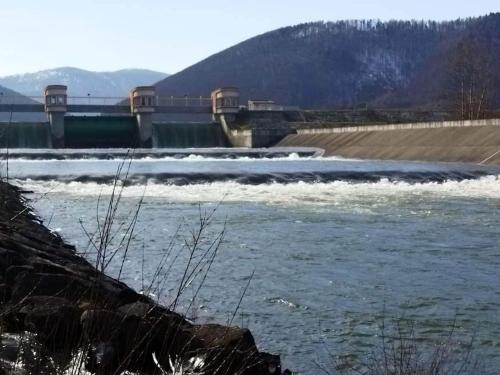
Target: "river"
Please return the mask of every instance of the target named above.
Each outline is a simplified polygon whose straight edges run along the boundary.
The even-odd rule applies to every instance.
[[[87,235],[97,228],[96,216],[104,216],[114,176],[120,163],[128,173],[128,185],[123,190],[115,226],[117,242],[125,232],[132,213],[141,205],[128,253],[120,252],[109,265],[108,272],[117,277],[123,261],[122,280],[140,291],[150,284],[165,252],[172,248],[168,261],[172,266],[161,270],[162,287],[149,292],[163,303],[171,304],[189,256],[182,243],[198,225],[200,213],[215,211],[202,243],[202,248],[225,229],[224,239],[201,290],[192,303],[196,282],[185,293],[177,308],[194,320],[227,323],[244,295],[232,323],[249,327],[261,349],[281,354],[285,366],[304,374],[319,373],[315,362],[328,364],[332,356],[351,354],[354,358],[370,354],[380,340],[381,319],[404,318],[416,322],[416,335],[428,343],[436,342],[455,325],[457,341],[464,343],[473,336],[476,351],[491,370],[500,366],[500,168],[460,164],[348,160],[333,158],[303,158],[292,156],[272,159],[221,159],[202,157],[142,159],[124,163],[120,160],[35,160],[13,159],[9,160],[9,175],[18,185],[32,192],[29,196],[36,211],[49,227],[77,246],[92,262],[96,257]]]

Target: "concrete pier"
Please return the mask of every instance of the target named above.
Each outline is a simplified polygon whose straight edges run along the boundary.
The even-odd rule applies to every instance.
[[[153,128],[153,114],[155,111],[156,101],[155,88],[151,86],[141,86],[133,89],[130,93],[130,98],[131,112],[136,115],[139,138],[139,147],[146,148],[156,147],[156,143],[154,139]]]
[[[46,87],[44,92],[45,100],[45,111],[48,115],[50,128],[50,142],[48,142],[52,148],[65,148],[65,130],[64,119],[67,108],[67,87],[63,85],[51,85]]]

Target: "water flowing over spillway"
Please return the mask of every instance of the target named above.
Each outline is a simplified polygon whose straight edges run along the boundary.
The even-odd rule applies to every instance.
[[[325,345],[336,355],[350,353],[360,357],[376,346],[380,314],[416,320],[418,335],[431,343],[456,323],[458,338],[475,335],[476,349],[493,371],[500,366],[500,270],[500,168],[460,164],[367,161],[303,157],[294,154],[272,159],[256,159],[245,156],[227,159],[191,155],[180,159],[172,156],[142,157],[130,163],[128,182],[123,191],[119,217],[127,218],[142,198],[142,206],[131,250],[125,261],[125,282],[139,290],[151,277],[159,258],[172,239],[182,240],[199,218],[199,212],[216,209],[211,234],[226,227],[225,242],[202,291],[195,301],[196,310],[186,312],[193,319],[226,323],[231,316],[250,275],[255,272],[236,319],[238,324],[249,327],[266,350],[280,351],[286,366],[307,374],[316,374],[315,360],[328,361]],[[92,252],[82,226],[91,231],[95,227],[98,202],[104,203],[113,190],[112,181],[118,167],[126,158],[100,160],[94,159],[10,160],[10,179],[31,193],[32,203],[47,225],[90,256]],[[181,275],[177,269],[170,269],[165,293],[160,298],[167,303]],[[121,263],[118,259],[111,271],[117,273]],[[181,310],[191,303],[187,299],[180,306]]]
[[[114,147],[132,147],[136,146],[138,137],[137,126],[135,118],[128,116],[115,117],[107,116],[65,116],[65,144],[67,148]]]
[[[24,123],[13,123],[11,124],[5,123],[0,126],[0,148],[48,148],[50,135],[48,123],[36,123],[26,122]]]
[[[203,147],[228,147],[230,145],[224,134],[220,125],[213,123],[158,123],[153,125],[156,135],[159,148],[175,148],[194,147],[198,148]]]
[[[79,116],[65,116],[65,147],[69,149],[94,148],[121,148],[136,147],[138,143],[138,127],[136,119],[130,116],[94,116],[79,115]],[[215,123],[204,123],[179,122],[175,123],[153,123],[153,130],[156,148],[198,148],[229,147],[230,145],[220,125]],[[0,127],[0,148],[28,148],[33,149],[50,148],[50,125],[46,122],[15,122],[9,123],[7,119]]]

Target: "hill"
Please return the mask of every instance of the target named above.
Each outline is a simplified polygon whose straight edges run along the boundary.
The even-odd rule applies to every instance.
[[[500,12],[482,17],[448,22],[418,21],[350,21],[309,23],[283,28],[255,37],[223,51],[157,83],[157,91],[162,95],[208,95],[213,88],[230,85],[240,87],[243,100],[268,98],[284,104],[299,105],[305,108],[324,107],[346,107],[364,105],[383,107],[434,107],[449,104],[453,86],[458,78],[451,73],[460,69],[460,64],[467,62],[466,54],[479,55],[477,49],[486,53],[482,60],[491,62],[487,81],[492,84],[488,91],[497,106],[500,101],[500,80],[499,76],[500,46]]]
[[[2,86],[0,86],[0,104],[35,104],[38,102],[21,94]],[[41,122],[46,121],[46,115],[43,113],[20,113],[0,112],[0,122],[17,121],[37,122]],[[2,139],[4,130],[0,129],[0,142]]]
[[[0,104],[18,103],[19,104],[29,104],[34,102],[31,99],[27,98],[19,93],[8,88],[0,85]]]
[[[41,71],[33,73],[21,74],[0,78],[0,84],[27,96],[38,96],[42,95],[43,89],[50,84],[63,84],[68,86],[68,94],[74,96],[87,96],[88,93],[92,96],[117,97],[127,96],[130,89],[136,86],[143,85],[150,85],[168,76],[167,74],[148,70],[138,69],[129,69],[112,72],[95,72],[69,67],[63,67],[54,69]]]

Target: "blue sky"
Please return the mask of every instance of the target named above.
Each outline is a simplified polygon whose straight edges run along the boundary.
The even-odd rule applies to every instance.
[[[477,0],[473,1],[455,0],[372,0],[229,0],[222,1],[192,0],[82,0],[0,0],[0,23],[3,33],[0,49],[0,76],[33,71],[62,66],[74,66],[91,70],[103,71],[134,67],[148,68],[173,74],[210,55],[253,36],[284,26],[318,20],[363,19],[424,19],[445,20],[482,15],[500,10],[500,0]]]

